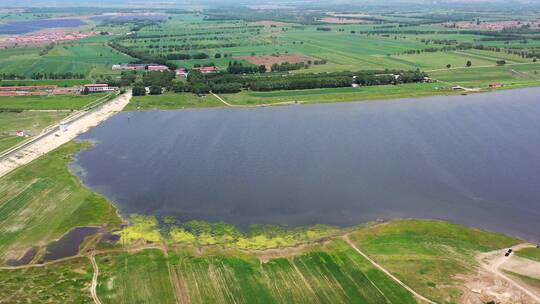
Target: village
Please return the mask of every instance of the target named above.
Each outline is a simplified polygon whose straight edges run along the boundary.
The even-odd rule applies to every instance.
[[[17,36],[7,38],[3,40],[0,40],[0,48],[20,46],[33,46],[46,45],[51,43],[55,43],[79,40],[95,36],[102,34],[101,32],[85,32],[75,31],[71,32],[61,31],[43,31],[45,32],[40,32]]]

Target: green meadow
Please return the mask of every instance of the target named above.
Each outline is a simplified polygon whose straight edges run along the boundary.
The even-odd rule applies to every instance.
[[[137,96],[132,98],[125,110],[132,110],[171,109],[194,108],[211,107],[219,107],[225,105],[211,94],[200,96],[189,93],[165,93],[167,94],[157,95]]]
[[[23,112],[0,112],[0,152],[24,140],[26,138],[16,136],[16,132],[19,130],[23,130],[26,134],[31,136],[39,134],[42,129],[59,121],[69,114],[65,112],[31,112],[25,111]]]
[[[17,258],[33,246],[43,246],[56,239],[75,227],[89,225],[98,225],[102,226],[117,225],[120,221],[116,214],[116,209],[108,200],[84,187],[80,182],[77,177],[72,174],[68,166],[72,159],[72,155],[81,149],[88,147],[87,143],[71,142],[63,146],[25,166],[19,168],[0,179],[0,236],[0,260],[5,261],[11,258]]]
[[[474,256],[479,252],[484,252],[507,247],[517,244],[519,240],[507,236],[437,221],[404,220],[372,226],[351,234],[352,240],[363,250],[378,263],[393,273],[406,284],[421,294],[440,303],[457,303],[462,293],[461,288],[461,282],[456,275],[467,273],[473,269],[477,263]]]
[[[9,110],[79,110],[91,104],[100,98],[104,97],[107,94],[101,93],[86,95],[56,95],[34,96],[24,96],[0,97],[0,109]]]

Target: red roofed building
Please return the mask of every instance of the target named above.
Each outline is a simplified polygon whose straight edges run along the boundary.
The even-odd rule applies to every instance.
[[[88,85],[84,85],[84,90],[88,89],[88,92],[92,93],[93,92],[109,92],[118,90],[118,87],[111,87],[107,84],[86,84]]]
[[[203,74],[214,73],[219,71],[219,68],[214,66],[212,67],[205,67],[195,68],[191,69],[194,71],[198,71],[202,73]]]

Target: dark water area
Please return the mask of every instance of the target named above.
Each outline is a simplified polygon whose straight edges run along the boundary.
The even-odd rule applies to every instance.
[[[74,256],[78,254],[80,245],[81,245],[86,237],[96,234],[100,228],[96,227],[77,227],[72,230],[66,234],[59,240],[51,243],[47,246],[47,252],[43,258],[44,262],[55,260],[67,257]]]
[[[18,259],[7,260],[6,263],[7,266],[13,267],[26,265],[30,263],[33,260],[37,253],[37,249],[35,248],[30,248],[24,255]]]
[[[82,20],[78,19],[40,19],[42,20],[21,21],[8,23],[4,24],[0,24],[0,35],[11,35],[24,34],[40,30],[51,28],[57,28],[76,27],[81,26],[85,24]]]
[[[443,96],[418,99],[243,109],[203,109],[193,110],[124,112],[78,138],[98,142],[93,147],[78,154],[75,166],[81,169],[80,176],[85,184],[114,201],[125,216],[132,213],[214,221],[223,221],[245,227],[251,224],[309,225],[318,223],[345,226],[353,225],[376,219],[415,218],[439,219],[514,235],[533,241],[540,241],[540,87],[463,96]]]
[[[101,16],[96,16],[91,18],[92,20],[99,21],[113,21],[124,22],[137,20],[158,21],[162,21],[167,20],[168,16],[166,15],[130,15],[122,16],[108,15],[105,15]]]

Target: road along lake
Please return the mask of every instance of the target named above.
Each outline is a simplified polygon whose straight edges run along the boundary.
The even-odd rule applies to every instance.
[[[132,213],[226,222],[245,227],[250,224],[285,224],[293,226],[319,223],[343,226],[359,224],[370,220],[400,218],[426,218],[441,219],[518,236],[533,241],[540,241],[540,87],[463,96],[449,96],[383,101],[288,106],[283,107],[124,112],[78,138],[97,142],[93,147],[80,152],[72,166],[86,185],[114,201],[125,216]]]

